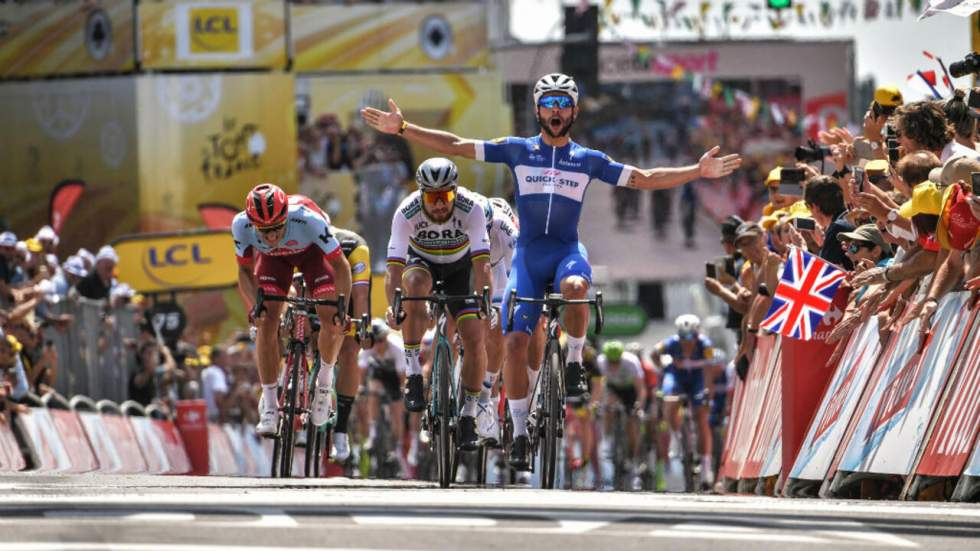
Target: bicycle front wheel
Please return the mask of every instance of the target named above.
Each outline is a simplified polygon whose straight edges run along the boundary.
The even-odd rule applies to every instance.
[[[280,477],[285,478],[292,477],[292,468],[295,449],[295,422],[298,405],[297,398],[299,383],[299,376],[305,357],[301,346],[293,350],[288,366],[290,370],[288,374],[284,410],[281,420],[280,438],[281,442],[280,451]]]
[[[437,455],[440,488],[448,488],[451,482],[454,469],[453,464],[455,452],[453,439],[452,414],[452,408],[450,394],[450,377],[449,368],[451,360],[448,347],[444,345],[438,346],[433,369],[433,375],[436,380],[436,394],[435,398],[436,414],[436,420],[438,424]]]
[[[541,488],[546,489],[553,489],[555,484],[557,465],[557,450],[560,445],[560,436],[562,429],[562,409],[560,391],[561,386],[560,371],[562,369],[560,353],[557,341],[550,341],[541,374],[541,400],[543,427],[543,433],[539,442],[539,463],[541,467]]]

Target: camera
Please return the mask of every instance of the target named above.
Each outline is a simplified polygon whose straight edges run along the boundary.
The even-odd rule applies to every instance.
[[[827,157],[831,155],[831,150],[827,147],[818,145],[814,141],[810,140],[806,146],[798,146],[795,150],[795,157],[797,161],[808,163],[822,161]]]
[[[952,63],[949,66],[949,71],[952,77],[957,78],[972,74],[980,74],[980,56],[976,52],[968,53],[963,60]]]

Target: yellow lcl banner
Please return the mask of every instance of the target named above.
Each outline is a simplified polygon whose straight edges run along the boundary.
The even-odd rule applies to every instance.
[[[216,289],[229,287],[237,284],[237,265],[234,255],[234,244],[230,230],[206,230],[172,233],[129,235],[119,238],[113,244],[120,259],[117,267],[119,280],[128,284],[140,293],[148,293]]]

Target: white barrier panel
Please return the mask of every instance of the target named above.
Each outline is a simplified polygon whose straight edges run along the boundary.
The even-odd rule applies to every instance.
[[[21,424],[29,446],[37,462],[33,469],[40,471],[65,472],[71,469],[72,465],[66,448],[60,437],[47,409],[43,408],[31,408],[28,413],[17,415],[17,422]]]
[[[228,438],[221,426],[214,423],[208,423],[209,470],[209,475],[233,476],[238,474],[238,463]]]
[[[245,476],[257,476],[259,473],[257,466],[245,442],[245,434],[240,426],[224,425],[223,428],[227,436],[233,452],[238,463],[238,474]]]
[[[100,468],[98,459],[87,437],[84,429],[76,413],[72,411],[53,409],[49,409],[48,414],[57,430],[71,463],[71,468],[67,472],[75,474],[96,471]]]
[[[165,450],[157,435],[152,423],[151,419],[143,417],[130,417],[128,419],[135,435],[143,456],[147,463],[147,473],[152,474],[165,474],[171,472],[171,467]]]
[[[272,451],[271,440],[258,437],[253,426],[249,425],[245,425],[243,438],[247,451],[255,465],[256,476],[269,477],[271,473],[271,459]]]
[[[79,412],[78,414],[99,463],[99,471],[103,473],[119,473],[124,472],[123,461],[102,420],[102,416],[96,413],[88,412]]]
[[[101,418],[101,423],[119,455],[122,464],[120,473],[132,474],[148,472],[148,464],[139,445],[134,429],[125,417],[114,415],[104,415],[90,414]]]
[[[911,474],[916,456],[935,406],[954,360],[954,355],[966,329],[961,319],[970,312],[965,307],[969,293],[961,292],[948,294],[941,301],[934,318],[934,338],[919,359],[917,352],[919,347],[919,321],[914,320],[902,328],[895,354],[883,368],[883,376],[876,381],[874,392],[857,426],[839,467],[839,471],[905,475]]]
[[[151,419],[151,426],[167,457],[167,462],[169,466],[169,471],[165,474],[185,474],[191,472],[192,466],[180,434],[173,422],[167,420]]]
[[[980,439],[978,439],[977,443],[964,471],[963,472],[963,476],[980,477]]]
[[[811,424],[796,461],[789,475],[790,479],[821,481],[827,476],[848,424],[855,411],[881,351],[877,317],[872,315],[851,339]]]
[[[17,471],[25,469],[27,465],[12,429],[8,422],[0,422],[0,472],[4,472]]]

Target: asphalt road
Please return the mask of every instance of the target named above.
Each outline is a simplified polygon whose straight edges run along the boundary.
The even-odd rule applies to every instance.
[[[54,476],[15,474],[0,477],[0,551],[91,550],[147,550],[204,551],[286,549],[434,549],[581,550],[618,549],[720,550],[851,549],[980,549],[980,508],[971,505],[776,499],[744,496],[696,496],[692,495],[459,488],[444,491],[427,484],[336,479],[277,481],[267,479],[80,475]]]

